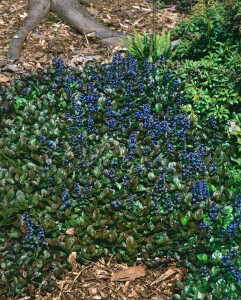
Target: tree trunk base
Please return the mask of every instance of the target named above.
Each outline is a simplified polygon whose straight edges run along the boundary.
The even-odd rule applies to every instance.
[[[80,4],[89,5],[91,1],[87,0],[29,0],[29,4],[28,15],[23,24],[12,37],[8,54],[8,61],[15,61],[19,59],[21,52],[23,44],[29,32],[35,28],[49,13],[51,11],[58,15],[62,19],[67,23],[78,31],[85,34],[88,38],[94,38],[100,42],[104,44],[116,46],[121,46],[122,44],[119,38],[125,38],[125,35],[123,33],[109,29],[105,25],[98,21],[89,14],[82,8]]]

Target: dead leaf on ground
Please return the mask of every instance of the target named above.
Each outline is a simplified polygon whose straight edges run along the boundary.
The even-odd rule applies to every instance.
[[[0,74],[0,83],[5,83],[9,82],[11,78],[3,74]]]
[[[68,229],[64,232],[69,235],[74,235],[75,232],[73,227]]]
[[[111,281],[133,281],[138,278],[146,276],[145,275],[145,267],[143,266],[135,266],[122,270],[118,271],[111,276]]]
[[[92,296],[96,295],[98,293],[98,289],[97,288],[92,286],[92,287],[89,288],[88,291],[89,289],[89,294]]]
[[[84,56],[76,55],[72,57],[73,58],[66,61],[66,65],[68,65],[70,67],[80,67],[78,66],[84,67],[86,63],[100,59],[100,56]]]
[[[162,281],[175,274],[178,272],[178,269],[176,269],[172,270],[174,269],[169,269],[156,280],[151,283],[150,286],[152,286]]]
[[[78,264],[77,264],[76,260],[77,256],[76,252],[72,252],[69,256],[68,259],[68,263],[71,264],[72,268],[72,272],[75,272],[77,269]]]
[[[25,70],[21,69],[15,64],[10,64],[6,65],[3,69],[4,70],[11,71],[15,73],[22,73],[26,72]]]
[[[91,14],[96,17],[98,16],[100,12],[98,12],[100,11],[92,7],[90,7],[89,10],[90,14]]]
[[[25,70],[29,71],[33,70],[34,66],[33,64],[23,63],[22,65]]]
[[[101,279],[109,278],[110,276],[108,272],[104,270],[98,269],[94,271],[94,274],[96,278]]]
[[[0,68],[6,66],[8,64],[8,60],[6,59],[1,60],[0,58]]]

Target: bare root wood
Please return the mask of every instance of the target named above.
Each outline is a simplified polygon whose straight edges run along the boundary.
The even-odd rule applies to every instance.
[[[10,46],[8,54],[8,58],[10,61],[14,61],[18,59],[19,59],[23,44],[29,32],[37,26],[48,14],[50,10],[50,0],[30,0],[29,3],[29,8],[28,15],[23,24],[15,34],[14,34],[10,43]]]
[[[61,18],[66,22],[76,29],[76,30],[86,34],[88,36],[98,38],[101,42],[105,44],[109,44],[117,46],[122,45],[118,37],[124,35],[119,32],[114,31],[106,27],[105,25],[98,21],[86,12],[79,4],[79,0],[51,0],[51,10],[57,14]],[[88,34],[92,33],[92,35],[88,35]]]
[[[37,26],[48,14],[51,10],[55,13],[66,22],[78,31],[83,33],[90,38],[94,38],[98,39],[101,43],[111,45],[117,46],[121,46],[122,44],[119,38],[125,36],[120,32],[111,30],[103,24],[97,20],[89,14],[82,8],[81,4],[88,5],[93,2],[90,0],[29,0],[29,8],[28,15],[23,24],[13,36],[11,40],[8,55],[8,60],[13,61],[18,60],[22,49],[23,44],[29,32]]]
[[[89,0],[78,0],[79,3],[86,6],[90,6],[91,5],[91,1]]]

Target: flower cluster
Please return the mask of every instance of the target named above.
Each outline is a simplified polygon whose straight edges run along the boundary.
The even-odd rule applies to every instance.
[[[234,260],[237,256],[237,251],[236,249],[232,249],[229,254],[226,254],[222,256],[222,264],[226,272],[231,275],[236,282],[241,283],[241,271],[236,269],[234,266],[233,258]]]
[[[235,219],[235,221],[233,221],[226,227],[228,228],[224,228],[219,230],[219,234],[221,237],[225,237],[226,236],[230,239],[236,238],[235,237],[238,231],[239,227],[239,221],[238,223]]]
[[[212,129],[216,129],[217,127],[217,121],[212,114],[209,118],[209,124]]]
[[[219,238],[224,238],[227,240],[234,240],[237,236],[240,231],[239,229],[239,225],[241,221],[241,215],[239,206],[240,204],[240,195],[238,195],[235,202],[233,206],[221,206],[214,202],[212,202],[210,207],[208,208],[208,212],[204,220],[199,223],[199,230],[203,230],[207,229],[207,233],[206,238],[210,238],[212,234],[215,235]],[[237,208],[236,212],[232,209],[236,207]],[[207,200],[207,195],[206,198]]]
[[[76,182],[74,182],[74,190],[77,196],[80,197],[81,195],[81,188],[80,183]],[[62,200],[65,201],[67,198],[67,202],[69,198],[69,194],[66,195],[66,191],[65,190],[65,195],[62,196]]]
[[[208,224],[204,221],[202,221],[201,223],[200,221],[199,228],[199,229],[204,230],[208,228]]]
[[[208,271],[206,267],[202,267],[201,269],[200,267],[200,276],[203,278],[209,276],[209,275]]]
[[[182,180],[196,179],[193,192],[193,204],[208,200],[209,195],[206,185],[201,179],[208,171],[214,173],[216,169],[214,164],[208,166],[204,161],[207,154],[207,148],[198,140],[190,138],[193,125],[188,114],[181,110],[180,106],[186,102],[181,91],[181,81],[169,70],[162,69],[163,82],[169,90],[170,101],[168,104],[159,99],[158,93],[155,93],[154,76],[160,66],[146,61],[140,63],[128,54],[125,56],[117,52],[110,64],[98,65],[99,73],[95,72],[93,67],[86,77],[91,78],[91,86],[83,83],[85,81],[75,76],[67,76],[65,81],[65,91],[69,96],[73,110],[66,113],[67,129],[71,135],[73,151],[79,160],[77,173],[85,173],[91,166],[95,166],[96,161],[91,158],[98,155],[95,147],[100,144],[99,136],[106,134],[109,140],[116,140],[120,141],[125,150],[120,160],[107,159],[106,164],[107,168],[104,173],[106,182],[110,182],[112,189],[118,192],[119,183],[115,183],[121,178],[121,186],[125,189],[132,186],[128,173],[133,170],[139,178],[146,175],[154,169],[162,168],[163,164],[158,154],[154,160],[150,159],[152,148],[163,145],[164,156],[169,160],[178,159],[180,163],[182,175]],[[169,192],[172,175],[166,168],[159,176],[154,176],[143,189],[151,196],[155,207],[162,207],[162,211],[168,212],[179,208],[182,197],[175,192]],[[81,184],[74,183],[73,189],[74,193],[70,190],[66,190],[61,194],[64,208],[77,202],[82,192],[82,200],[86,196],[93,197],[95,188],[87,184],[87,180],[82,180]],[[46,139],[41,138],[47,146],[51,146],[51,140],[46,143]],[[135,159],[141,155],[143,156],[141,164]],[[143,93],[150,95],[143,101]],[[124,96],[116,98],[116,92]],[[70,198],[77,198],[71,204]],[[158,108],[160,103],[163,112]],[[195,147],[189,147],[191,142]],[[118,170],[125,170],[124,174]],[[135,95],[135,99],[131,98]]]
[[[33,222],[30,218],[27,212],[22,215],[22,220],[24,228],[23,242],[25,246],[32,248],[30,249],[35,249],[40,246],[46,245],[45,239],[45,235],[44,230],[42,227],[37,230],[36,230]]]
[[[62,206],[64,207],[62,208],[65,208],[71,204],[70,198],[70,194],[68,190],[66,190],[62,193],[62,197],[61,198],[63,202]]]
[[[23,240],[29,244],[31,248],[33,248],[35,247],[34,238],[34,226],[33,221],[32,221],[27,213],[24,213],[22,217],[23,223],[26,226],[25,229]]]
[[[185,149],[181,152],[180,153],[180,158],[182,162],[182,169],[183,177],[187,178],[191,178],[194,174],[194,176],[199,174],[203,175],[206,171],[207,170],[207,166],[205,162],[204,161],[204,155],[202,151],[195,152],[191,151],[190,152],[186,149]]]
[[[236,199],[234,205],[235,208],[241,210],[241,195],[240,194],[236,196]]]
[[[195,204],[200,204],[200,202],[209,200],[210,194],[210,193],[207,187],[207,182],[202,180],[198,180],[196,181],[195,182],[193,188],[192,203]]]
[[[47,137],[42,135],[40,136],[39,137],[39,141],[44,144],[49,148],[54,151],[58,150],[57,149],[57,146],[55,141],[51,140],[47,140],[46,138]]]
[[[64,61],[60,59],[53,59],[52,61],[52,65],[55,71],[55,81],[52,85],[53,90],[57,90],[58,86],[63,83],[63,75],[64,75],[66,70],[65,68]]]
[[[218,216],[218,211],[219,213],[218,207],[216,203],[212,203],[210,208],[209,211],[210,220],[212,221],[216,220],[216,219]]]

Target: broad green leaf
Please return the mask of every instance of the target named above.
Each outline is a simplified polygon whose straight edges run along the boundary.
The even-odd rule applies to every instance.
[[[71,251],[72,248],[75,242],[75,238],[71,237],[66,237],[64,245],[65,250],[70,251]]]
[[[135,247],[136,244],[134,238],[132,236],[128,236],[126,240],[126,244],[127,248],[133,249],[131,248]]]
[[[212,255],[212,260],[216,263],[220,262],[222,258],[222,253],[220,251],[216,250]]]
[[[93,172],[96,177],[98,178],[101,174],[101,169],[99,167],[95,167],[97,168],[94,168]],[[102,182],[103,182],[103,181],[102,180]]]
[[[202,254],[198,254],[197,257],[199,260],[205,263],[208,261],[208,257],[207,254],[203,253]]]
[[[234,219],[234,218],[233,214],[230,214],[226,216],[224,220],[224,226],[223,224],[224,229],[227,229],[230,224]]]
[[[121,190],[122,188],[122,184],[121,184],[117,182],[115,183],[118,189]]]
[[[14,198],[15,194],[14,190],[9,190],[7,194],[7,200],[10,201]]]
[[[141,192],[148,190],[143,186],[145,185],[139,184],[136,189],[136,191]]]
[[[160,113],[162,110],[162,104],[160,103],[156,103],[155,106],[155,111],[156,113]]]
[[[213,266],[210,271],[212,276],[218,276],[216,275],[220,274],[221,270],[221,268],[214,266]]]
[[[224,213],[228,215],[232,213],[233,209],[233,207],[231,206],[228,206],[224,207]]]
[[[173,183],[177,189],[180,189],[181,185],[181,182],[179,178],[175,176],[174,176],[172,180]]]
[[[14,209],[13,208],[9,208],[4,211],[4,216],[7,218],[11,217],[14,211]]]
[[[186,226],[190,219],[191,213],[192,212],[188,211],[185,216],[181,217],[180,220],[183,226]]]
[[[148,177],[150,180],[154,180],[155,178],[155,176],[153,172],[149,172],[148,175]]]
[[[160,233],[160,237],[157,239],[155,241],[157,245],[160,245],[170,240],[169,239],[169,238],[166,233]]]
[[[101,181],[102,181],[103,184],[110,184],[111,182],[109,178],[105,177],[103,177]]]

